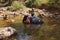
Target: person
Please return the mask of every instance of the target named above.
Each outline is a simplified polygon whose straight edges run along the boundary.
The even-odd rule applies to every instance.
[[[33,23],[36,22],[37,18],[37,17],[34,12],[34,9],[32,8],[30,20],[32,24]]]
[[[34,9],[32,7],[31,16],[34,15]]]
[[[40,24],[44,22],[34,13],[33,9],[32,8],[31,18],[30,16],[30,22],[34,24]]]
[[[30,23],[30,20],[29,13],[26,12],[22,15],[24,15],[23,19],[23,23]]]
[[[26,15],[24,15],[23,19],[23,23],[26,23],[26,20],[28,16]]]
[[[33,15],[31,15],[30,19],[31,23],[37,23],[38,19],[38,18]]]

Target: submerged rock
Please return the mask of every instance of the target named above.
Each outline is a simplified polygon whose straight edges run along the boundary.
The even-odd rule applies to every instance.
[[[10,36],[16,33],[16,30],[14,28],[10,27],[6,27],[4,28],[0,28],[0,39],[2,39]]]

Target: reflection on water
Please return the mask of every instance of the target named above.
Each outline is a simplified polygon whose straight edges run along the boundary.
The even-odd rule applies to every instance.
[[[7,40],[31,40],[32,38],[32,34],[33,36],[34,32],[38,32],[38,30],[40,27],[40,25],[28,24],[23,24],[19,26],[22,26],[20,27],[16,27],[18,34],[14,36],[7,38],[6,39]],[[4,39],[4,40],[5,40],[5,39]]]
[[[6,38],[6,40],[55,40],[59,39],[60,35],[59,37],[60,33],[59,30],[60,26],[59,28],[60,25],[56,24],[50,25],[45,24],[41,25],[28,24],[22,24],[19,26],[15,27],[17,30],[18,34],[9,38]],[[5,40],[5,39],[4,38],[4,40]]]
[[[21,33],[20,32],[19,37],[18,39],[21,40],[29,40],[29,39],[31,36],[26,33],[25,34]]]
[[[24,26],[23,31],[20,31],[20,34],[18,31],[18,40],[30,40],[32,36],[34,30],[38,29],[40,26],[41,25],[37,25],[29,24],[24,24]]]

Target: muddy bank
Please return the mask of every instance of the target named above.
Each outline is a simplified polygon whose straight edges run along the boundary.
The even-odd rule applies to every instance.
[[[55,21],[59,21],[60,19],[60,13],[57,11],[52,10],[52,11],[47,10],[43,9],[41,9],[33,8],[34,9],[34,13],[38,16],[42,17],[43,20],[46,21],[48,20],[49,22],[54,20]],[[12,11],[8,10],[7,11],[8,7],[4,7],[0,8],[0,18],[3,18],[3,15],[6,14],[8,15],[8,19],[9,19],[9,15],[12,15],[14,19],[15,17],[19,16],[23,16],[20,18],[24,19],[23,18],[24,15],[22,15],[23,13],[28,12],[29,15],[31,13],[29,12],[33,9],[31,8],[27,8],[18,10],[16,11]],[[15,14],[15,15],[14,16],[14,14]]]

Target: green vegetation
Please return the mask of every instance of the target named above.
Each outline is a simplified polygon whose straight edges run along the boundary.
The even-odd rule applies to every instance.
[[[52,7],[59,8],[60,8],[60,0],[49,0],[48,5]]]
[[[26,3],[27,6],[32,7],[39,7],[43,4],[47,4],[48,2],[48,0],[27,0]]]
[[[60,8],[60,0],[27,0],[26,2],[26,6],[30,7],[34,7],[41,8],[39,7],[43,5],[41,4],[44,4],[50,7]]]
[[[15,9],[16,10],[18,10],[20,8],[26,7],[24,6],[31,7],[39,8],[43,5],[41,4],[44,4],[50,7],[60,8],[60,0],[11,0],[7,1],[9,5],[10,4],[11,4],[11,8]],[[6,0],[0,0],[0,3],[3,2],[1,3],[6,2]],[[25,6],[24,4],[25,2]],[[8,4],[6,4],[6,5],[7,5]],[[13,7],[14,7],[15,8],[13,8]]]
[[[25,8],[24,4],[21,2],[17,1],[13,1],[10,7],[10,10],[17,10]]]

